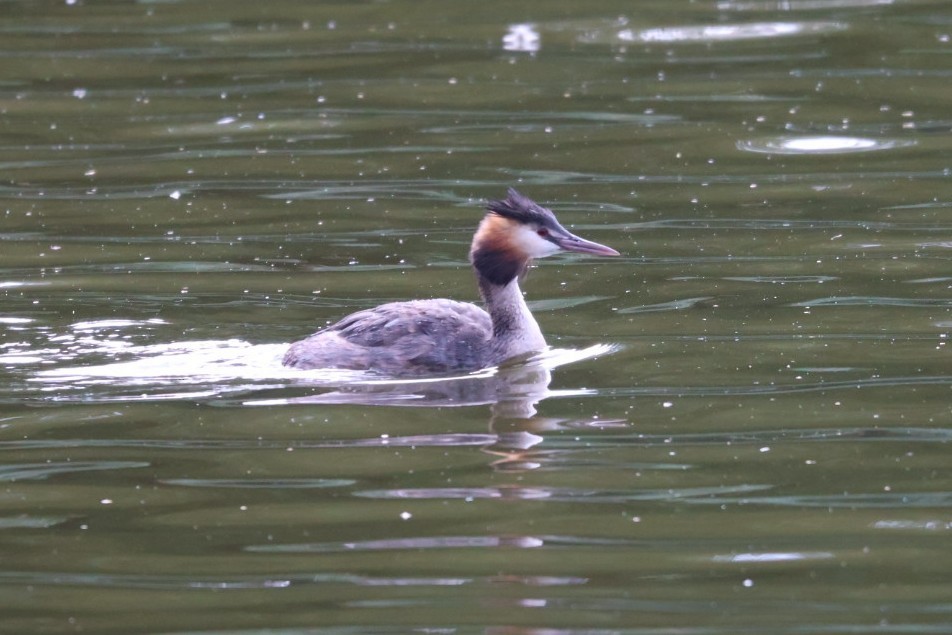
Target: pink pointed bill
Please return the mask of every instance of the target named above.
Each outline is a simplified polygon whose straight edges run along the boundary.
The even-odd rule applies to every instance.
[[[608,246],[581,238],[570,233],[566,232],[565,236],[555,236],[556,242],[560,248],[566,251],[603,256],[620,256],[619,252]]]

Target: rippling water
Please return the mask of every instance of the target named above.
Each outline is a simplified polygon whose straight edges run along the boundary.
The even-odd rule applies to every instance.
[[[0,30],[0,198],[0,623],[4,632],[359,633],[952,633],[952,453],[952,381],[947,346],[952,325],[952,87],[952,5],[938,0],[834,0],[566,3],[90,3],[8,4]],[[542,260],[526,280],[527,298],[554,348],[532,359],[467,376],[401,381],[344,371],[288,371],[279,364],[286,344],[351,310],[411,297],[476,298],[465,254],[483,202],[513,185],[553,208],[565,224],[624,253],[617,260],[565,257]]]

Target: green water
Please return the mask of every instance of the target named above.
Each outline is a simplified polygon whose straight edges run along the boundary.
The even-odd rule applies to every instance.
[[[687,633],[952,633],[952,379],[947,342],[952,326],[952,5],[938,0],[651,1],[578,3],[36,2],[0,6],[0,631],[14,633]],[[355,309],[414,297],[478,299],[465,255],[484,200],[502,196],[511,185],[555,210],[567,228],[622,251],[622,258],[555,257],[538,262],[523,287],[553,350],[533,362],[469,377],[407,383],[345,373],[284,370],[279,363],[286,344]]]

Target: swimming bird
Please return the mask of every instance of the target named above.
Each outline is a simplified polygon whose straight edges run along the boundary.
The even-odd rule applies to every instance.
[[[488,201],[486,214],[475,233],[469,255],[485,310],[473,304],[446,299],[415,300],[389,303],[354,313],[291,345],[284,356],[283,365],[299,369],[333,368],[373,371],[390,376],[419,376],[478,370],[499,364],[511,358],[546,349],[546,343],[539,326],[525,302],[519,283],[533,259],[564,251],[603,256],[616,256],[620,253],[610,247],[575,236],[562,226],[551,211],[510,188],[506,199]]]

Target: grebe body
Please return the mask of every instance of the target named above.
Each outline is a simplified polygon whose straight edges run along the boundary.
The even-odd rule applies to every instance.
[[[547,345],[539,327],[526,304],[518,283],[532,259],[563,251],[609,256],[619,255],[615,249],[577,237],[561,226],[552,212],[510,188],[507,199],[488,202],[487,211],[474,236],[469,256],[486,310],[473,304],[445,299],[419,300],[389,303],[354,313],[302,340],[291,344],[283,359],[284,365],[301,369],[330,368],[373,371],[392,376],[415,376],[472,371],[496,365],[508,359],[544,349]]]

